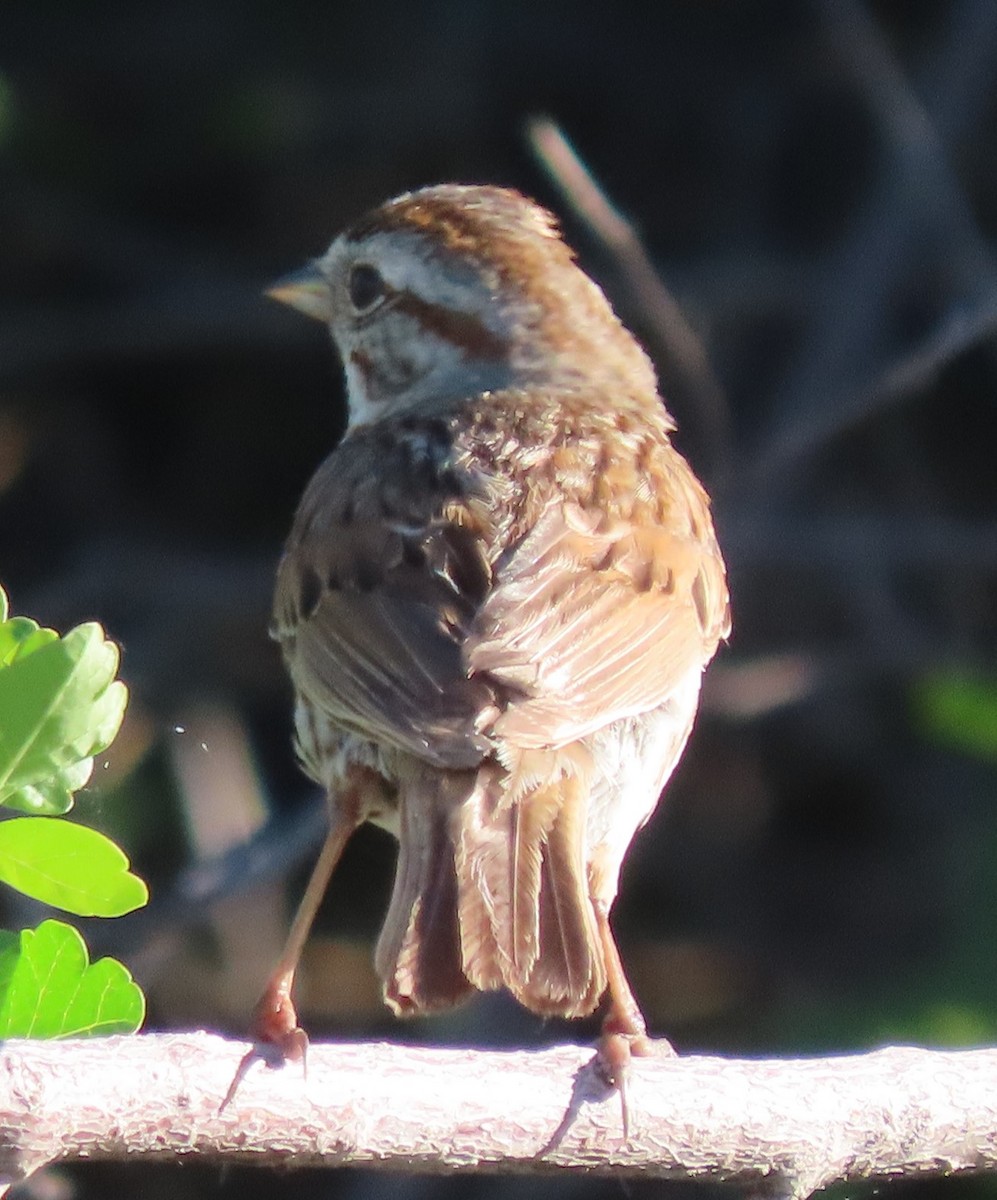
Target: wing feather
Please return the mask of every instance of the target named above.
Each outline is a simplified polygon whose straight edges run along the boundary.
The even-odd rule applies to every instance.
[[[669,511],[683,519],[649,520],[647,504],[610,513],[594,501],[565,500],[554,481],[547,501],[527,529],[488,509],[472,485],[462,486],[436,435],[413,432],[391,438],[358,432],[321,467],[302,504],[278,578],[274,625],[298,689],[337,724],[444,767],[472,767],[503,744],[524,748],[565,745],[616,719],[657,708],[698,663],[705,666],[728,627],[726,584],[704,494],[680,458],[666,482],[673,493]]]
[[[638,528],[625,521],[608,522],[573,505],[554,504],[515,551],[479,615],[464,651],[472,671],[509,685],[515,682],[524,694],[512,697],[493,727],[497,737],[520,747],[558,746],[574,741],[617,719],[648,711],[664,704],[696,664],[703,668],[730,627],[723,567],[708,519],[694,523],[694,529]]]
[[[438,448],[428,434],[420,440],[420,455],[412,447],[414,436],[381,445],[370,437],[352,437],[323,464],[303,498],[277,578],[274,626],[297,690],[335,724],[443,767],[465,768],[477,765],[491,746],[479,729],[481,713],[496,707],[497,683],[469,677],[461,649],[492,580],[485,536],[461,501],[459,483],[447,476]]]

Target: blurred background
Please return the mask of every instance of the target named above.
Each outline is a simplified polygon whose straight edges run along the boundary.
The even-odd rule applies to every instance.
[[[89,4],[38,0],[4,6],[0,21],[0,570],[14,610],[61,629],[95,617],[121,645],[132,701],[126,724],[76,811],[123,842],[154,892],[147,911],[86,930],[94,952],[120,955],[149,993],[149,1029],[204,1027],[239,1035],[282,938],[324,826],[321,800],[296,769],[290,745],[290,691],[266,631],[274,567],[300,491],[344,426],[340,369],[322,328],[262,298],[266,283],[322,251],[342,224],[396,192],[440,180],[513,184],[557,210],[581,258],[655,357],[686,453],[711,489],[733,595],[734,634],[708,675],[698,728],[664,803],[629,855],[614,923],[650,1025],[684,1052],[767,1055],[857,1051],[895,1041],[957,1047],[997,1041],[997,266],[997,21],[991,0],[670,0],[650,6],[467,0],[306,4],[195,0]],[[370,955],[390,891],[394,845],[368,829],[357,836],[331,890],[301,974],[300,1012],[312,1035],[519,1047],[594,1037],[596,1023],[543,1023],[501,996],[484,997],[452,1016],[402,1025],[382,1007]],[[95,1167],[48,1177],[55,1194],[382,1196],[617,1196],[607,1181],[389,1178],[372,1175]],[[539,112],[554,117],[633,227],[709,361],[708,371],[684,372],[633,264],[580,217],[528,146],[526,120]],[[997,1196],[997,1186],[982,1182],[905,1184],[894,1191]],[[4,925],[35,922],[5,895]],[[674,1185],[644,1183],[636,1196],[678,1193]]]

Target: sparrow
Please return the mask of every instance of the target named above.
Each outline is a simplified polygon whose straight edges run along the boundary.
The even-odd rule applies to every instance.
[[[269,295],[327,324],[345,369],[349,416],[346,434],[306,487],[277,574],[273,627],[295,690],[295,734],[299,761],[328,797],[329,833],[285,947],[256,1011],[254,1034],[295,1058],[306,1046],[291,997],[295,969],[316,909],[346,841],[363,821],[390,829],[400,844],[393,893],[374,957],[386,1002],[399,1016],[444,1011],[478,990],[505,988],[528,1009],[543,1016],[582,1017],[609,995],[601,1032],[607,1079],[619,1083],[629,1053],[647,1049],[645,1022],[625,976],[609,918],[626,849],[652,813],[683,751],[696,715],[702,673],[730,628],[727,584],[705,490],[670,440],[674,429],[647,356],[576,261],[549,213],[516,191],[493,186],[441,185],[405,194],[368,213],[338,236],[323,256],[272,288]]]

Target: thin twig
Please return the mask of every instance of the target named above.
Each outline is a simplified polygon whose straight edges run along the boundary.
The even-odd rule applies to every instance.
[[[876,174],[843,242],[836,247],[823,278],[814,270],[807,319],[812,335],[802,340],[773,397],[770,425],[759,440],[761,451],[751,470],[751,489],[756,495],[764,485],[770,499],[786,492],[811,460],[838,432],[879,411],[898,396],[896,390],[872,385],[894,315],[893,295],[908,286],[926,245],[937,244],[936,255],[946,263],[943,319],[927,341],[950,345],[950,333],[955,325],[992,327],[991,305],[997,281],[994,256],[978,228],[971,207],[932,122],[870,14],[856,0],[822,0],[823,28],[827,49],[867,105],[885,149],[877,161]]]

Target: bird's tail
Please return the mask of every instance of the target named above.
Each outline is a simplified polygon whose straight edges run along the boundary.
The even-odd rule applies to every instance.
[[[586,868],[585,827],[590,768],[581,746],[555,751],[522,751],[505,767],[493,762],[480,768],[474,789],[454,814],[453,834],[456,853],[457,902],[463,973],[476,988],[489,989],[505,985],[520,1002],[535,1012],[570,1017],[585,1015],[595,1008],[606,986],[606,972],[590,899]]]
[[[448,772],[427,768],[401,783],[399,790],[400,846],[393,892],[386,920],[375,951],[375,965],[383,983],[385,1000],[399,1016],[447,1009],[465,999],[473,987],[463,971],[458,910],[458,890],[451,827],[452,816],[475,787],[474,771]]]

